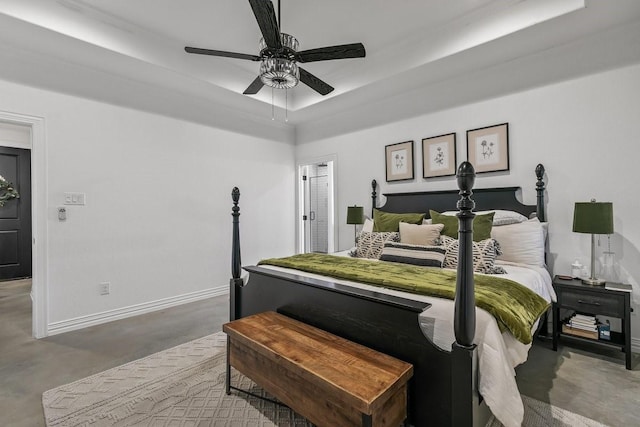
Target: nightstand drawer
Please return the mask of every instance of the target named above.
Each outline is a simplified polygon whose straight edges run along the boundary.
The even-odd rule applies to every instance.
[[[579,311],[595,314],[608,315],[616,317],[624,317],[624,296],[609,295],[593,292],[587,292],[583,290],[579,292],[575,292],[570,290],[565,290],[560,293],[560,305],[564,308],[570,308]]]

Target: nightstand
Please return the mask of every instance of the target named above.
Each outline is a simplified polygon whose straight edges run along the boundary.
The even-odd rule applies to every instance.
[[[626,369],[632,369],[632,362],[630,320],[631,307],[630,302],[631,293],[606,289],[602,286],[593,286],[584,284],[578,279],[567,280],[554,276],[553,284],[557,297],[557,302],[553,304],[553,331],[552,336],[553,350],[557,351],[558,340],[565,337],[582,342],[586,342],[602,348],[617,349],[622,350],[625,354]],[[562,320],[560,316],[560,309],[571,310],[579,314],[592,315],[600,315],[622,319],[622,332],[611,332],[611,341],[581,337],[562,332]]]

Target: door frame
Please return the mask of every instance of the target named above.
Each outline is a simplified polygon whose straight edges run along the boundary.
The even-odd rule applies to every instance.
[[[296,213],[296,227],[297,253],[305,253],[305,229],[302,217],[304,213],[304,187],[302,184],[302,168],[307,165],[323,163],[327,163],[328,167],[327,175],[328,173],[329,188],[328,193],[329,197],[328,204],[329,215],[328,222],[328,253],[335,252],[339,246],[338,237],[338,229],[336,222],[338,217],[337,212],[337,189],[335,184],[337,181],[337,154],[331,154],[331,155],[309,158],[298,159],[296,171],[296,190],[297,194]]]
[[[31,139],[29,147],[17,146],[17,148],[26,148],[31,150],[31,176],[32,198],[32,289],[31,293],[32,303],[32,333],[35,338],[42,338],[48,336],[48,275],[47,262],[48,258],[47,231],[48,226],[47,219],[49,212],[47,201],[47,179],[45,129],[45,121],[43,117],[0,111],[0,121],[12,124],[27,126],[31,128]]]

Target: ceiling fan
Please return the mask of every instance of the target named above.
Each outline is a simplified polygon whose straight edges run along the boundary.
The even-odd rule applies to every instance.
[[[263,37],[260,41],[260,55],[255,55],[190,47],[185,47],[185,51],[189,53],[242,59],[261,62],[259,75],[242,94],[249,95],[257,94],[264,85],[275,88],[284,89],[295,87],[301,81],[314,90],[324,96],[335,89],[296,64],[329,60],[365,57],[366,52],[362,43],[355,43],[298,51],[298,42],[296,38],[288,34],[280,32],[280,4],[278,3],[278,20],[271,0],[249,0],[252,9]]]

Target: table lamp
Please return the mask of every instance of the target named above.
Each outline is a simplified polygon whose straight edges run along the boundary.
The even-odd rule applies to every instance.
[[[595,277],[595,234],[611,234],[614,232],[613,223],[613,212],[612,203],[608,202],[597,202],[594,198],[590,202],[579,202],[575,203],[574,211],[573,228],[573,232],[586,233],[591,234],[591,273],[589,278],[583,278],[581,282],[591,285],[597,285],[601,286],[605,283],[605,279],[599,279]]]
[[[347,215],[347,224],[354,224],[354,242],[356,242],[357,234],[357,225],[361,225],[364,224],[364,214],[363,207],[353,205],[355,206],[348,206]]]

